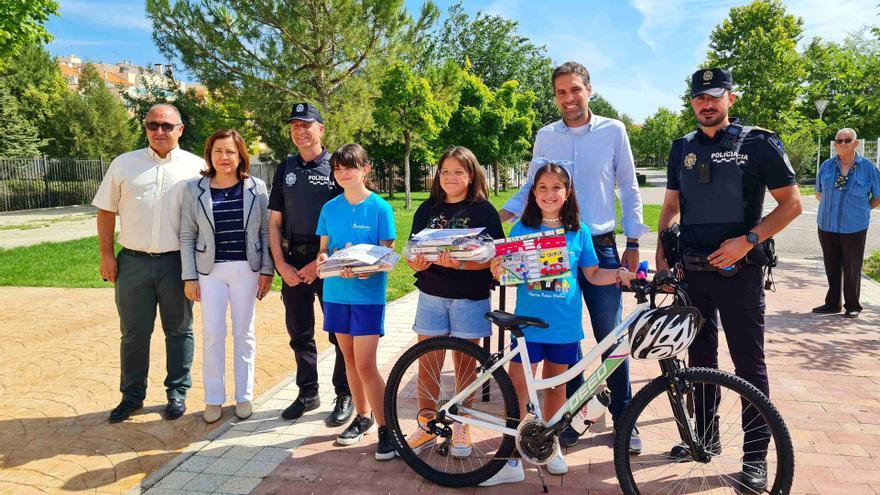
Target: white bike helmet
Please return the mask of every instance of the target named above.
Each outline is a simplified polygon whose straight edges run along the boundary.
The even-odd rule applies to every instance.
[[[666,306],[647,310],[630,324],[629,331],[631,350],[631,356],[636,359],[663,359],[675,356],[689,347],[703,323],[703,319],[700,313],[696,308],[687,306]]]

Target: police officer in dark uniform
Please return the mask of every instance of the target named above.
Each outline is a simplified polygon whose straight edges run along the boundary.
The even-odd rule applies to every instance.
[[[669,228],[679,215],[681,259],[689,297],[707,320],[689,349],[688,366],[718,367],[718,333],[719,313],[736,374],[770,396],[764,350],[764,266],[768,264],[767,241],[800,214],[802,209],[794,171],[775,132],[730,122],[728,113],[736,98],[730,72],[722,69],[704,69],[693,73],[691,85],[691,105],[700,125],[698,129],[674,141],[668,161],[667,188],[659,222],[659,232]],[[744,409],[743,424],[753,425],[746,430],[741,483],[754,492],[762,491],[767,483],[766,449],[769,442],[769,431],[760,419],[755,422],[754,413]],[[709,439],[708,449],[718,444],[718,431],[714,405],[703,407],[697,403],[697,410],[709,412],[696,416],[697,434]],[[766,188],[779,205],[762,220],[762,209]],[[658,270],[669,269],[662,246],[658,244],[657,261]],[[673,457],[689,457],[690,453],[686,443],[672,448]]]
[[[321,239],[315,233],[322,205],[343,191],[333,179],[330,164],[330,153],[320,144],[324,129],[323,120],[319,110],[309,103],[298,103],[293,105],[289,119],[290,137],[298,151],[278,166],[273,181],[269,202],[270,216],[269,229],[271,250],[276,268],[283,281],[281,294],[285,309],[286,326],[297,365],[296,380],[299,390],[298,396],[282,414],[283,419],[293,420],[320,406],[318,391],[317,352],[314,336],[315,330],[314,300],[316,295],[322,304],[323,281],[317,277],[316,259]],[[339,426],[347,422],[354,410],[347,381],[343,355],[340,350],[334,333],[329,333],[329,340],[336,348],[335,364],[332,380],[336,394],[335,406],[324,422],[329,427]]]

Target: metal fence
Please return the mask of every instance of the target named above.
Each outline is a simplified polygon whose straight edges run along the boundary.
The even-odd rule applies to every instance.
[[[90,204],[111,161],[102,159],[62,159],[43,157],[30,158],[0,158],[0,211],[14,211],[41,208]],[[392,177],[387,174],[388,167],[378,166],[371,171],[369,178],[380,192],[387,193],[391,190],[402,191],[404,183],[403,174],[396,171]],[[413,164],[411,170],[413,191],[429,191],[436,171],[436,165]],[[501,186],[518,188],[524,183],[528,163],[515,167],[510,167],[502,171],[506,176],[502,177]],[[251,175],[263,179],[270,189],[277,165],[273,162],[264,163],[254,159],[251,164]],[[484,168],[490,190],[494,188],[494,179],[489,166]]]
[[[97,191],[109,162],[101,159],[94,160],[64,159],[38,157],[36,158],[0,158],[0,211],[9,211],[84,204],[90,203]]]
[[[858,154],[862,155],[872,161],[876,165],[880,165],[880,138],[874,139],[869,139],[859,138],[859,145],[857,149]],[[836,151],[834,147],[834,142],[833,140],[829,142],[830,156],[832,157],[836,155]]]

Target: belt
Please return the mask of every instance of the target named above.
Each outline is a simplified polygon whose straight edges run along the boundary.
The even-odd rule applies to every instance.
[[[607,232],[609,233],[600,234],[592,236],[592,241],[595,246],[613,246],[616,244],[613,232]]]
[[[320,243],[300,243],[290,242],[286,240],[282,240],[282,248],[286,253],[291,254],[309,255],[316,254],[320,249]]]
[[[120,252],[133,256],[159,257],[172,254],[179,254],[180,252],[179,250],[163,252],[159,253],[154,253],[129,249],[123,247]]]
[[[733,276],[741,269],[744,264],[741,260],[729,267],[725,268],[718,268],[710,264],[706,256],[695,256],[686,254],[683,257],[685,271],[692,271],[715,272],[723,276]]]

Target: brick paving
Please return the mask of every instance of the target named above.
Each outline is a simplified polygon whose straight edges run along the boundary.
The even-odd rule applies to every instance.
[[[826,495],[835,493],[880,495],[880,370],[877,366],[880,348],[877,337],[880,305],[880,285],[866,279],[863,283],[863,312],[860,320],[846,320],[839,316],[814,317],[808,310],[824,298],[824,277],[819,260],[786,260],[775,273],[780,290],[768,294],[767,356],[771,375],[771,394],[790,428],[796,451],[796,478],[792,493]],[[528,470],[525,483],[487,488],[448,489],[423,480],[398,459],[381,463],[372,459],[376,435],[368,435],[360,444],[342,448],[333,444],[335,436],[342,428],[326,429],[321,422],[330,404],[296,422],[279,421],[278,413],[295,394],[295,387],[289,384],[267,400],[251,420],[230,423],[226,432],[187,458],[182,456],[160,473],[147,479],[143,485],[151,495],[190,493],[316,494],[461,493],[542,493],[536,471]],[[611,425],[601,422],[577,446],[566,450],[570,473],[563,476],[544,475],[553,494],[571,490],[591,494],[618,493],[611,448]],[[387,372],[400,352],[414,343],[411,327],[416,302],[412,293],[388,306],[387,336],[380,341],[379,364]],[[632,379],[636,389],[658,374],[654,363],[636,362],[632,367]],[[330,359],[320,362],[322,379],[329,380]],[[720,367],[731,370],[733,365],[722,350]],[[630,297],[625,297],[627,312],[635,305]],[[260,463],[241,458],[271,458]]]

